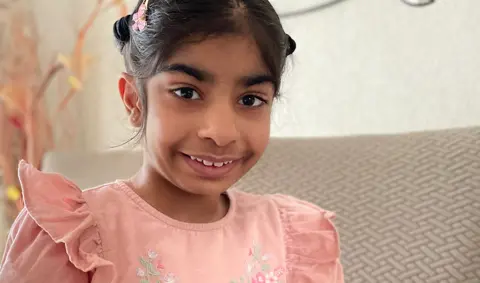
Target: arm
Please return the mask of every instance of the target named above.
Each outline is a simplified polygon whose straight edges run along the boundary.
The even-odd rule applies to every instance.
[[[85,283],[89,282],[87,273],[81,271],[73,266],[70,261],[63,243],[55,243],[51,237],[34,221],[25,208],[19,215],[11,229],[3,256],[0,268],[0,283],[58,282]]]

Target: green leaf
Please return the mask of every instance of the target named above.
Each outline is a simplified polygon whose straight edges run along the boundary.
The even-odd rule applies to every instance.
[[[253,249],[253,253],[255,256],[259,256],[261,251],[259,247],[255,245]]]
[[[263,264],[262,267],[262,271],[267,272],[270,270],[270,266],[267,264]]]
[[[155,267],[154,268],[153,264],[149,262],[147,268],[146,266],[148,274],[152,276],[157,276],[161,275],[161,273],[157,271]]]
[[[142,257],[140,257],[139,260],[142,266],[147,269],[149,264],[150,264],[150,262]]]
[[[140,283],[149,283],[149,280],[147,279],[141,279]]]

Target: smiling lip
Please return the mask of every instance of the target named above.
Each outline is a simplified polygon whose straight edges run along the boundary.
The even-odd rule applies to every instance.
[[[237,164],[240,159],[239,158],[225,157],[216,157],[201,155],[192,155],[182,154],[186,162],[196,173],[202,177],[207,178],[214,179],[223,177],[229,173]]]

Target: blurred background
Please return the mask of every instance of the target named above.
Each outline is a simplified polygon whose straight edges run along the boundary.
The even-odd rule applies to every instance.
[[[401,0],[303,0],[299,1],[273,0],[273,4],[281,15],[285,30],[297,41],[298,48],[287,67],[281,99],[275,107],[272,135],[278,137],[317,137],[395,133],[473,126],[480,124],[480,85],[477,78],[480,73],[480,27],[479,22],[480,0],[437,0],[433,4],[419,7],[413,6],[427,1],[413,0],[409,4]],[[43,156],[47,151],[106,150],[127,140],[132,134],[117,92],[116,83],[123,66],[122,60],[114,45],[112,27],[114,21],[132,9],[136,2],[131,0],[0,0],[0,163],[2,167],[0,179],[5,194],[7,228],[21,204],[15,170],[18,159],[23,158],[39,167]]]

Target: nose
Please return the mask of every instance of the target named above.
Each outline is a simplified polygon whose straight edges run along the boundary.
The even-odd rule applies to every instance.
[[[198,136],[203,139],[208,139],[214,142],[219,147],[224,147],[235,142],[239,139],[240,134],[237,127],[237,114],[234,108],[226,103],[218,103],[207,108],[204,113],[200,128],[198,131]]]

